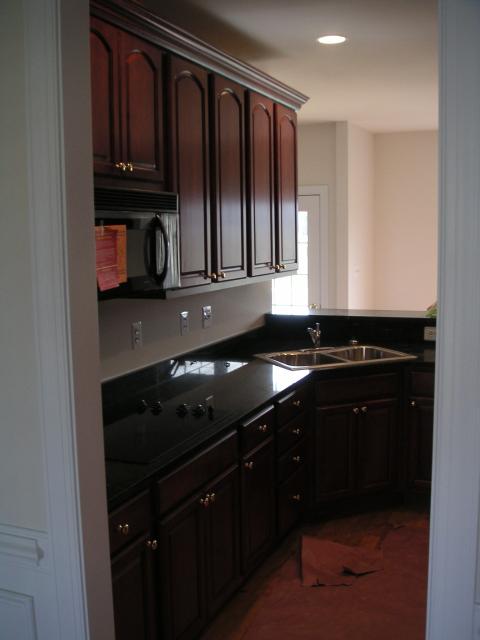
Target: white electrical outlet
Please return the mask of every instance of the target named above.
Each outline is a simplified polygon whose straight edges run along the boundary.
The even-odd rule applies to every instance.
[[[131,324],[131,335],[132,349],[137,349],[143,347],[143,337],[142,322],[138,321]]]
[[[202,307],[202,324],[203,328],[209,328],[212,324],[213,320],[213,316],[212,309],[211,305],[207,305]]]
[[[181,335],[184,335],[189,333],[189,312],[187,311],[184,311],[180,312],[180,331]]]
[[[436,327],[434,326],[425,326],[424,329],[424,340],[427,341],[436,341]]]

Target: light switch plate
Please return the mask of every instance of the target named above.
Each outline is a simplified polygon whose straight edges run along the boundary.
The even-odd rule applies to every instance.
[[[143,345],[143,337],[142,322],[138,321],[131,324],[131,337],[132,349],[140,349]]]
[[[434,326],[425,326],[424,329],[424,340],[427,341],[436,341],[436,327]]]
[[[212,308],[211,305],[206,305],[202,307],[202,324],[203,328],[207,328],[211,327],[213,320]]]
[[[180,331],[181,335],[186,335],[189,331],[189,312],[187,311],[184,311],[180,312]]]

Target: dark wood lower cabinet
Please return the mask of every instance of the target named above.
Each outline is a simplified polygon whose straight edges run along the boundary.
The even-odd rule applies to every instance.
[[[383,399],[317,408],[315,431],[315,478],[314,497],[316,502],[323,502],[352,496],[358,494],[374,493],[393,488],[395,479],[394,451],[396,432],[398,403],[396,399]]]
[[[355,488],[354,465],[355,448],[354,441],[354,432],[355,422],[354,405],[349,404],[318,408],[316,412],[316,419],[314,440],[315,454],[315,477],[314,498],[316,502],[321,502],[347,496],[352,495]]]
[[[196,637],[207,622],[237,587],[240,579],[239,562],[239,491],[238,466],[220,477],[205,491],[196,495],[159,523],[160,563],[163,638],[170,640],[184,640]]]
[[[213,616],[236,589],[240,582],[240,534],[239,501],[239,468],[235,467],[216,482],[209,491],[214,500],[206,511],[207,518],[206,539],[207,589],[207,605],[209,617]]]
[[[115,633],[116,640],[154,640],[157,636],[156,613],[157,602],[155,601],[154,564],[155,552],[151,545],[153,540],[148,536],[143,536],[115,556],[112,561],[112,581],[115,621]]]
[[[418,491],[429,492],[431,484],[432,462],[433,432],[433,398],[429,398],[411,397],[409,407],[409,445],[408,447],[410,455],[409,464],[409,481],[410,487]]]
[[[394,495],[401,466],[397,459],[408,460],[409,486],[416,491],[427,490],[430,484],[433,423],[433,398],[414,395],[416,388],[433,388],[433,381],[419,375],[411,378],[408,414],[401,412],[401,389],[396,374],[390,374],[349,378],[325,377],[318,381],[315,412],[307,383],[248,416],[239,426],[241,438],[234,429],[153,483],[152,487],[110,513],[110,537],[116,633],[117,640],[194,640],[245,579],[271,552],[275,544],[301,520],[307,507],[309,515],[326,511],[336,503],[337,510],[357,504],[362,496],[366,503]],[[400,414],[407,419],[407,431],[400,431]],[[407,447],[405,456],[396,446],[405,442]],[[157,513],[152,517],[152,503]]]
[[[358,455],[357,488],[362,493],[372,492],[392,488],[395,480],[394,451],[396,432],[398,405],[396,399],[387,399],[367,402],[361,405],[357,421]]]
[[[200,503],[201,495],[196,495],[159,523],[159,541],[160,547],[159,564],[161,599],[163,638],[168,639],[182,639],[195,638],[207,621],[205,567],[205,519],[204,508]]]
[[[249,573],[271,549],[275,538],[275,468],[274,445],[273,439],[269,439],[267,442],[243,458],[241,471],[242,475],[242,565],[244,574]]]

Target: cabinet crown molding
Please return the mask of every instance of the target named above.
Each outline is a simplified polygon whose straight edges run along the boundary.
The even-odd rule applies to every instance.
[[[288,86],[265,73],[225,52],[216,48],[184,30],[170,23],[136,3],[129,0],[94,0],[90,3],[91,14],[108,21],[117,26],[128,30],[174,53],[206,67],[210,70],[226,76],[252,90],[257,91],[289,107],[297,110],[309,99],[306,95]]]

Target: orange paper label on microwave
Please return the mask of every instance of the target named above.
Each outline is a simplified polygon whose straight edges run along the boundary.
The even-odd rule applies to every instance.
[[[100,291],[105,291],[112,288],[118,287],[119,283],[127,281],[126,264],[126,225],[109,225],[95,227],[96,253],[96,266],[97,280]]]

